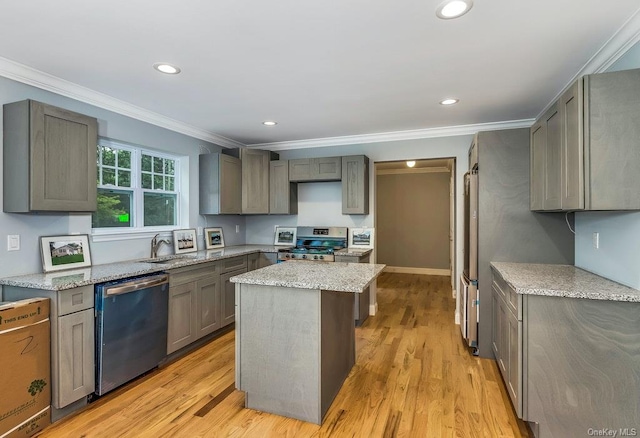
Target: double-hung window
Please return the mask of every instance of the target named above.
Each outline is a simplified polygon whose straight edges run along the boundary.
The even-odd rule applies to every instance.
[[[92,227],[96,233],[119,231],[157,231],[176,228],[179,224],[180,176],[179,178],[180,157],[146,150],[118,142],[100,138],[97,147],[97,160],[98,174],[97,189],[98,193],[97,210],[92,216]]]

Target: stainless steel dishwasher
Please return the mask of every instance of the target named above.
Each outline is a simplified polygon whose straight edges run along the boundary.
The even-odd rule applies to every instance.
[[[156,274],[152,275],[99,284],[95,288],[96,328],[96,394],[102,395],[157,366],[166,355],[167,346],[168,298],[168,274]]]

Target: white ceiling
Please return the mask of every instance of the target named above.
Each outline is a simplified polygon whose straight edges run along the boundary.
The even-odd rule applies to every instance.
[[[441,0],[327,0],[323,1],[205,0],[176,1],[158,0],[105,1],[69,0],[0,0],[0,56],[133,105],[133,113],[153,112],[181,128],[222,136],[247,145],[509,121],[533,119],[638,10],[639,0],[476,0],[471,12],[456,20],[439,20],[434,13]],[[178,76],[161,75],[150,67],[159,60],[174,63],[183,70]],[[460,104],[446,108],[437,103],[450,95],[460,99]],[[633,29],[630,37],[627,23],[625,42],[638,36],[640,29]],[[277,120],[277,127],[264,127],[262,120]]]

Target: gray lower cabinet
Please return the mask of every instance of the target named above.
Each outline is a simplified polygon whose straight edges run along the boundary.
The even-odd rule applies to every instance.
[[[242,148],[241,151],[242,173],[242,214],[269,214],[269,197],[270,193],[269,186],[269,176],[271,152],[266,151]]]
[[[289,179],[291,182],[328,181],[340,181],[342,178],[342,157],[323,157],[321,158],[310,158],[289,160]]]
[[[342,157],[342,214],[369,214],[369,160],[367,156],[360,155],[354,156],[346,156]]]
[[[223,328],[235,321],[235,284],[230,282],[231,277],[247,272],[248,268],[248,256],[241,256],[221,261],[224,263],[221,269],[221,283],[222,287],[221,300],[221,324]]]
[[[531,128],[531,210],[542,211],[603,210],[640,210],[640,198],[636,195],[640,190],[640,150],[637,146],[637,140],[640,136],[640,69],[588,75],[577,80]]]
[[[354,315],[355,325],[358,326],[362,325],[369,315],[370,295],[370,287],[368,287],[361,293],[354,293]],[[355,255],[335,255],[335,262],[358,263],[370,263],[370,253],[361,256]]]
[[[167,354],[172,353],[190,344],[200,338],[220,328],[220,268],[218,262],[210,262],[205,264],[170,270],[169,307],[167,346]]]
[[[96,165],[97,137],[97,122],[95,118],[31,100],[27,100],[3,105],[3,153],[4,179],[12,184],[4,184],[3,208],[5,212],[21,213],[44,211],[88,212],[95,211],[97,206]]]
[[[277,253],[265,253],[261,252],[259,253],[252,253],[247,256],[247,260],[248,266],[247,271],[251,271],[271,265],[277,263]]]
[[[508,393],[518,417],[526,420],[526,394],[524,394],[523,351],[522,306],[522,296],[517,294],[502,278],[499,273],[492,269],[492,312],[493,316],[492,345],[496,360],[506,386]]]
[[[5,300],[17,300],[38,297],[50,298],[51,358],[52,420],[56,421],[87,403],[86,397],[95,391],[95,356],[94,287],[91,285],[59,291],[33,289],[8,286],[3,286],[3,296]]]
[[[240,159],[235,157],[219,153],[215,154],[199,154],[199,214],[242,214],[242,165]]]
[[[298,190],[297,183],[289,182],[289,164],[288,160],[275,160],[270,162],[269,185],[269,214],[297,214],[298,210]]]

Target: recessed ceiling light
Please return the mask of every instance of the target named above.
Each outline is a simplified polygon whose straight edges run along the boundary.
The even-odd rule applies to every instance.
[[[446,0],[438,6],[436,10],[436,14],[439,18],[444,19],[450,19],[457,18],[465,14],[472,8],[473,4],[473,0]]]
[[[273,121],[263,121],[262,124],[268,126],[273,126],[277,125],[277,122]]]
[[[412,160],[413,161],[406,161],[406,165],[410,168],[413,168],[415,166],[416,162]]]
[[[177,74],[181,72],[181,70],[179,67],[166,63],[154,63],[153,68],[163,73],[168,74]]]
[[[441,101],[440,102],[441,105],[453,105],[459,102],[459,99],[449,98]]]

